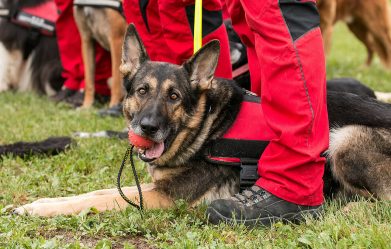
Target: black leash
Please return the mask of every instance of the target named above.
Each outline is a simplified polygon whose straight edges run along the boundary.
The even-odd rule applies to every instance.
[[[117,188],[122,198],[128,203],[132,206],[137,208],[140,212],[140,213],[142,217],[143,205],[143,199],[142,192],[140,184],[136,170],[132,155],[134,146],[132,144],[132,146],[128,148],[125,154],[120,168],[118,173],[117,180]],[[133,173],[138,191],[139,195],[140,205],[138,205],[126,197],[121,188],[121,178],[122,172],[125,166],[126,161],[128,156],[129,156],[129,160],[131,164]]]

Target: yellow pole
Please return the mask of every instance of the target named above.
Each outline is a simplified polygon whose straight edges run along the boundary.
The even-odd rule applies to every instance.
[[[202,0],[196,0],[195,3],[195,7],[194,34],[194,53],[196,53],[202,46]]]

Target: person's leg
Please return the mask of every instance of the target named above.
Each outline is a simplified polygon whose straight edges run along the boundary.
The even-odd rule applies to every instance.
[[[255,47],[255,40],[253,32],[250,29],[246,21],[245,17],[245,13],[240,0],[236,0],[234,1],[227,1],[226,4],[227,9],[230,14],[230,18],[235,31],[239,36],[244,45],[246,46],[248,63],[250,73],[251,85],[251,91],[261,96],[261,69],[256,52]]]
[[[110,52],[103,49],[100,45],[96,43],[95,48],[95,58],[96,62],[95,79],[95,92],[100,95],[109,96],[110,96],[110,90],[108,84],[108,80],[111,76],[112,74],[111,57]]]
[[[56,34],[63,70],[62,75],[65,80],[63,87],[63,90],[53,98],[57,101],[61,101],[77,92],[80,88],[84,76],[83,72],[80,43],[81,43],[77,27],[74,21],[72,8],[73,4],[73,0],[54,0],[60,13],[60,15],[56,23]]]
[[[262,106],[267,123],[280,138],[271,141],[260,160],[258,170],[260,177],[255,186],[236,197],[240,198],[235,203],[235,198],[227,200],[218,200],[212,203],[208,210],[211,222],[226,221],[231,221],[234,214],[238,220],[250,225],[257,223],[268,224],[273,219],[300,220],[305,213],[315,215],[318,207],[323,203],[323,174],[325,159],[320,155],[328,148],[328,124],[326,100],[325,71],[325,63],[322,40],[319,26],[319,18],[316,8],[315,1],[279,0],[251,1],[241,0],[249,27],[254,33],[256,50],[261,67],[262,101]]]
[[[165,39],[163,35],[163,30],[161,24],[157,0],[124,0],[123,4],[124,8],[124,12],[128,23],[132,23],[135,25],[136,29],[139,34],[149,56],[152,61],[163,61],[172,63],[176,62],[172,54],[170,49],[167,45]]]
[[[128,23],[134,23],[137,30],[145,46],[150,59],[154,61],[162,61],[177,64],[181,64],[189,58],[190,58],[193,52],[193,37],[192,33],[193,23],[194,1],[185,3],[174,0],[167,1],[149,0],[150,1],[124,0],[124,6],[125,14]],[[220,0],[208,0],[204,1],[204,33],[203,44],[213,39],[220,39],[221,47],[221,52],[219,60],[219,64],[215,75],[219,77],[232,78],[232,71],[230,63],[229,44],[225,28],[222,24],[222,17]],[[207,22],[205,17],[211,17],[209,18]]]
[[[181,64],[191,57],[193,53],[194,5],[194,1],[179,2],[176,0],[166,0],[162,1],[158,1],[160,18],[164,36],[167,45],[170,49],[171,55],[174,59],[176,64]],[[220,53],[219,62],[215,74],[216,77],[232,78],[232,70],[230,62],[229,43],[227,34],[222,17],[222,8],[220,0],[203,0],[203,44],[204,44],[214,39],[220,40]]]

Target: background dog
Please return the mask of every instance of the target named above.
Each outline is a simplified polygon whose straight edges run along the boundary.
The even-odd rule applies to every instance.
[[[21,91],[26,91],[33,90],[39,93],[51,95],[60,90],[64,80],[61,76],[62,68],[55,36],[42,35],[38,32],[14,23],[8,18],[0,18],[0,92],[10,89],[15,89]],[[24,1],[4,0],[0,3],[0,7],[8,9],[15,9],[17,11],[26,7],[35,7],[51,1],[45,0],[30,0]]]
[[[372,61],[374,52],[376,53],[386,68],[391,69],[391,27],[388,0],[374,0],[370,1],[360,0],[318,0],[318,7],[320,15],[320,25],[324,39],[325,49],[327,55],[330,52],[333,27],[337,21],[341,21],[345,22],[351,31],[366,47],[368,54],[366,65],[370,65]]]
[[[147,208],[163,208],[172,206],[175,200],[184,199],[191,205],[228,197],[239,191],[239,177],[240,167],[227,166],[226,164],[215,164],[205,159],[205,150],[210,143],[224,134],[234,121],[243,99],[243,91],[232,81],[213,78],[219,55],[219,45],[217,40],[207,44],[182,66],[165,63],[151,62],[132,24],[125,37],[121,69],[128,94],[124,102],[124,113],[129,129],[133,132],[154,141],[154,146],[139,152],[139,158],[148,163],[148,170],[154,183],[142,185],[144,205]],[[329,90],[328,95],[328,104],[331,132],[331,140],[328,156],[331,163],[331,175],[342,185],[342,189],[363,196],[391,200],[391,170],[390,166],[391,150],[391,105],[380,102],[371,97]],[[120,196],[116,189],[106,189],[78,196],[47,199],[42,199],[16,209],[15,212],[46,216],[62,214],[74,214],[94,205],[99,211],[124,208],[128,205]],[[124,188],[125,195],[135,202],[139,201],[136,187]]]
[[[74,5],[74,16],[81,36],[82,46],[82,54],[85,71],[85,93],[84,97],[83,108],[88,108],[93,104],[94,98],[94,86],[95,82],[94,78],[95,72],[95,55],[94,53],[95,41],[99,43],[103,48],[111,52],[112,71],[111,97],[109,106],[112,107],[119,104],[123,97],[123,90],[121,77],[118,69],[121,61],[121,48],[127,24],[124,18],[118,10],[113,9],[106,7],[100,7],[84,5]]]

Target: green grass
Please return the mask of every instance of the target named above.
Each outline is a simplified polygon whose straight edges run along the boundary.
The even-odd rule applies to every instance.
[[[16,216],[9,213],[9,204],[19,205],[27,203],[41,197],[51,197],[77,194],[103,188],[115,187],[116,174],[126,147],[126,142],[115,139],[83,139],[76,142],[67,153],[49,158],[39,157],[32,157],[27,160],[18,158],[4,157],[0,164],[0,248],[82,248],[86,247],[107,248],[163,247],[172,248],[391,248],[391,203],[379,201],[371,203],[360,199],[349,211],[344,211],[343,205],[336,201],[327,203],[325,215],[319,220],[308,220],[300,225],[275,224],[270,228],[262,228],[249,230],[241,226],[214,226],[207,224],[204,215],[205,207],[190,208],[180,201],[172,210],[161,210],[147,211],[143,220],[135,209],[129,208],[122,212],[108,212],[97,214],[82,214],[70,217],[42,218],[23,216]],[[33,141],[56,135],[70,135],[75,131],[97,131],[106,129],[121,130],[124,126],[124,119],[100,118],[95,115],[96,110],[86,111],[75,111],[62,105],[56,106],[46,99],[31,94],[9,93],[0,93],[0,144],[15,142],[21,140]],[[366,56],[365,49],[352,36],[343,25],[338,25],[335,33],[332,53],[328,61],[328,77],[355,77],[379,91],[391,91],[391,74],[383,69],[378,60],[369,68],[362,68]],[[142,182],[150,181],[142,163],[138,163]],[[128,174],[127,184],[134,184]]]

